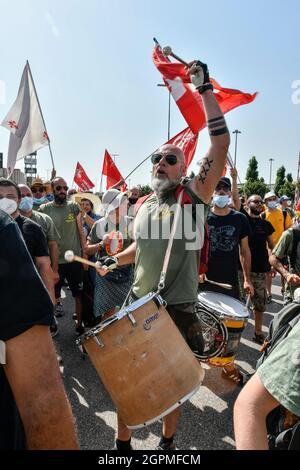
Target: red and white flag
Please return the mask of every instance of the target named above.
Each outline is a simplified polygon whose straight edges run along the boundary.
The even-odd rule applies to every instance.
[[[9,176],[13,171],[17,161],[49,144],[49,138],[45,126],[32,78],[30,71],[29,63],[27,62],[23,72],[19,88],[18,95],[12,107],[2,122],[1,125],[10,131],[10,136],[7,163]]]
[[[196,134],[207,125],[201,97],[199,93],[191,82],[188,73],[183,64],[179,63],[172,63],[162,52],[160,47],[156,45],[153,51],[153,62],[162,75],[163,79],[191,130]],[[251,94],[242,92],[238,90],[221,87],[215,80],[211,78],[216,98],[224,114],[237,107],[251,102],[256,98],[257,93]]]
[[[79,162],[78,161],[76,168],[74,177],[74,181],[77,185],[81,191],[87,191],[95,187],[95,186],[88,177],[85,171]]]
[[[177,146],[183,151],[185,158],[185,162],[187,168],[192,161],[196,151],[198,139],[198,134],[194,134],[192,130],[188,127],[169,140],[166,144],[172,144]]]
[[[115,185],[120,181],[124,179],[123,178],[120,172],[114,162],[111,156],[107,150],[105,150],[102,173],[104,175],[107,177],[107,182],[106,189],[108,189]],[[126,191],[127,187],[126,183],[124,183],[120,188],[121,191]]]

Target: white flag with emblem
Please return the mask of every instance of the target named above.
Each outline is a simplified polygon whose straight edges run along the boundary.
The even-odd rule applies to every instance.
[[[10,176],[14,169],[17,160],[21,159],[30,154],[49,144],[49,140],[42,115],[37,95],[35,89],[30,70],[29,63],[27,62],[23,72],[17,98],[1,125],[9,130],[11,134],[10,137],[7,162],[8,173]]]

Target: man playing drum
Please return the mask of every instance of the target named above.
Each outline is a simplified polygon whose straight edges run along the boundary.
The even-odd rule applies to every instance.
[[[164,145],[152,157],[153,168],[152,173],[152,186],[154,193],[144,203],[138,212],[135,222],[135,231],[136,241],[116,257],[106,258],[103,263],[106,267],[115,262],[120,266],[135,263],[135,276],[132,289],[132,298],[135,300],[156,289],[160,279],[160,275],[167,248],[169,236],[165,237],[160,232],[158,237],[151,230],[148,237],[144,236],[148,229],[167,222],[172,225],[174,210],[178,198],[175,193],[186,170],[184,155],[181,149],[173,145]],[[182,235],[175,238],[163,289],[159,292],[167,302],[167,309],[170,315],[193,350],[202,348],[202,339],[198,319],[195,313],[195,306],[197,299],[198,278],[200,261],[200,246],[189,247],[190,240],[184,226],[186,218],[182,217]],[[192,82],[201,95],[211,142],[207,155],[201,160],[199,174],[184,187],[184,191],[192,202],[192,209],[200,206],[202,213],[202,224],[204,224],[212,194],[223,170],[230,141],[229,134],[223,114],[213,93],[213,87],[209,80],[208,67],[204,64],[198,61],[190,63],[188,70]],[[158,449],[167,450],[175,449],[174,438],[181,409],[178,408],[163,418],[163,430]],[[117,449],[123,451],[131,449],[131,432],[119,418],[116,445]],[[107,271],[98,268],[100,274],[105,275]]]

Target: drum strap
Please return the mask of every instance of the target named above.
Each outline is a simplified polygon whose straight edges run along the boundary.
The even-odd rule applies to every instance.
[[[180,192],[177,202],[177,205],[175,213],[171,231],[169,240],[164,260],[163,265],[163,267],[160,276],[157,293],[164,289],[165,285],[165,279],[170,259],[171,252],[175,235],[177,228],[180,214],[183,195],[184,190]]]

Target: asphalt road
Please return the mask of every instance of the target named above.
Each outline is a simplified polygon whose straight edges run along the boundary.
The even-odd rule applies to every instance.
[[[116,417],[115,408],[92,364],[87,356],[81,353],[75,343],[75,326],[71,316],[74,311],[74,302],[67,289],[63,302],[65,313],[59,320],[59,333],[55,339],[56,350],[63,360],[61,371],[66,389],[77,423],[78,433],[81,449],[100,450],[108,450],[113,448],[114,444],[116,424]],[[191,400],[183,405],[181,418],[176,436],[176,445],[180,450],[196,449],[194,450],[234,449],[234,440],[232,420],[232,411],[234,402],[239,392],[240,388],[221,378],[221,370],[217,368],[210,368],[205,365],[205,378],[203,384]],[[259,346],[252,341],[254,320],[250,318],[242,338],[237,357],[237,363],[246,373],[253,373],[259,354]],[[158,422],[150,426],[134,432],[132,444],[135,449],[146,450],[155,449],[161,434],[161,423]],[[267,328],[270,321],[282,307],[278,275],[273,286],[273,302],[267,306],[267,311],[264,317],[264,331],[267,332]]]

